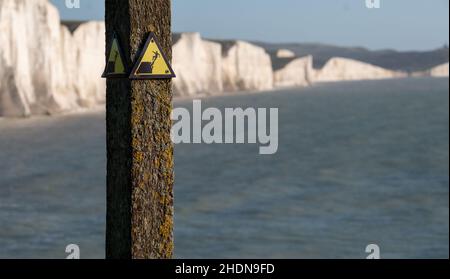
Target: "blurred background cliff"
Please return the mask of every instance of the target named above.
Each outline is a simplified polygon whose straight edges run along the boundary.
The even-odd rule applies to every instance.
[[[320,82],[397,78],[412,76],[427,76],[442,77],[448,76],[449,68],[449,51],[447,46],[428,51],[369,50],[361,47],[339,47],[325,44],[299,43],[274,43],[259,41],[225,40],[209,40],[201,37],[200,33],[173,33],[173,65],[178,77],[174,82],[174,91],[176,96],[190,96],[238,91],[260,91],[283,87],[297,87],[308,86]],[[105,100],[105,81],[100,78],[105,63],[104,22],[100,21],[68,20],[61,20],[57,8],[47,0],[26,1],[22,0],[1,0],[0,8],[0,116],[26,116],[36,114],[52,114],[94,107],[103,104]],[[60,7],[64,5],[64,1],[56,1]]]

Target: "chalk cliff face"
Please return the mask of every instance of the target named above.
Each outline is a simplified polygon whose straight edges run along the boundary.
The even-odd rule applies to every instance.
[[[277,49],[276,56],[278,58],[294,58],[296,56],[295,53],[290,50],[286,49],[279,49],[278,51]]]
[[[222,73],[223,85],[225,91],[254,90],[268,90],[273,88],[273,76],[271,59],[264,49],[246,42],[240,41],[236,41],[231,43],[223,49]]]
[[[199,33],[184,33],[173,46],[173,68],[177,76],[173,81],[174,93],[176,96],[180,96],[200,94],[211,94],[223,91],[222,80],[222,59],[221,55],[222,49],[220,44],[202,40]]]
[[[75,31],[73,35],[73,41],[77,51],[72,53],[66,51],[66,60],[70,63],[69,61],[74,61],[75,67],[74,72],[75,80],[72,81],[79,105],[82,107],[91,107],[105,102],[106,82],[101,76],[105,66],[105,27],[104,22],[87,22],[79,26]]]
[[[449,63],[445,63],[432,68],[429,72],[429,75],[433,77],[449,77]]]
[[[377,79],[398,78],[407,76],[405,73],[388,70],[386,69],[369,64],[350,59],[337,57],[331,59],[325,64],[323,68],[317,71],[315,75],[314,81],[319,82],[345,81],[356,80],[367,80]]]
[[[449,77],[449,63],[443,63],[445,64],[438,65],[432,68],[425,71],[420,71],[411,73],[411,76],[416,77]]]
[[[286,87],[307,86],[311,84],[312,82],[314,72],[313,67],[313,60],[312,56],[308,56],[300,58],[294,59],[282,68],[274,72],[274,83],[275,87]]]
[[[0,64],[0,116],[24,116],[32,114],[53,113],[74,109],[92,103],[92,99],[102,98],[99,92],[93,94],[92,87],[102,87],[95,76],[100,76],[101,72],[95,72],[104,58],[104,45],[98,45],[104,37],[104,28],[102,23],[85,23],[73,36],[66,27],[61,25],[58,10],[46,0],[27,1],[23,0],[0,0]],[[97,46],[97,50],[88,49],[92,43]],[[101,56],[87,53],[88,52],[101,52]]]
[[[59,107],[70,108],[73,104],[69,98],[61,104],[63,97],[59,92],[55,92],[55,88],[61,88],[65,85],[57,81],[63,66],[57,59],[61,52],[60,43],[65,31],[60,27],[58,11],[45,0],[30,1],[20,0],[0,0],[0,7],[0,57],[2,72],[0,77],[2,81],[2,96],[0,106],[0,115],[27,115],[33,112],[45,110],[41,104],[49,110],[54,111]]]

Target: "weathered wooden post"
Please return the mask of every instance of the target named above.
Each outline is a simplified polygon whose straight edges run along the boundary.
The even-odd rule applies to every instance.
[[[132,80],[125,78],[108,78],[107,85],[106,123],[107,127],[107,207],[106,258],[171,258],[173,251],[173,147],[170,136],[172,100],[171,79],[139,80]],[[106,42],[109,46],[115,36],[120,43],[127,68],[131,69],[138,58],[149,33],[154,33],[167,57],[171,60],[171,0],[106,0]]]

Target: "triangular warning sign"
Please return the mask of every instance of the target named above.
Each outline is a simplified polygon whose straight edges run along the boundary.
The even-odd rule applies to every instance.
[[[146,43],[130,75],[130,79],[157,79],[174,78],[175,74],[172,68],[169,63],[167,58],[158,42],[154,33],[150,33]]]
[[[128,74],[126,65],[125,64],[125,57],[120,46],[119,41],[115,33],[109,50],[107,63],[102,77],[106,78],[113,77],[127,77]]]

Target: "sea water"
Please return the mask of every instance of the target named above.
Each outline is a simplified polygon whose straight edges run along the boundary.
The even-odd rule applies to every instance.
[[[275,155],[259,155],[255,145],[197,144],[179,144],[175,148],[175,256],[181,258],[366,258],[366,245],[378,244],[382,258],[445,258],[449,255],[449,79],[412,79],[319,84],[309,88],[280,90],[253,94],[232,94],[216,97],[207,97],[202,100],[203,107],[275,107],[279,109],[279,148]],[[0,258],[66,258],[65,247],[72,243],[79,245],[82,258],[104,258],[106,179],[105,112],[90,113],[26,119],[0,119]],[[192,99],[176,99],[174,106],[192,108]]]

